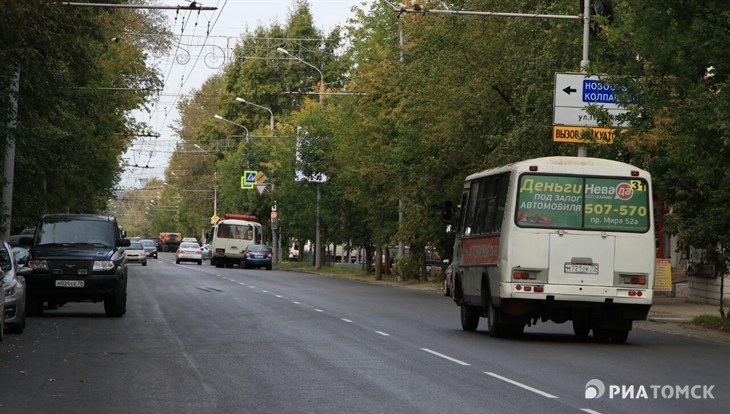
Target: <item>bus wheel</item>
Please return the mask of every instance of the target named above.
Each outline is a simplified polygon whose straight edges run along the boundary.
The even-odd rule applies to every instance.
[[[609,342],[611,335],[611,331],[607,329],[603,328],[598,328],[594,327],[593,330],[593,337],[596,342],[605,343]]]
[[[629,334],[629,330],[627,329],[615,329],[610,331],[610,339],[611,343],[618,344],[622,344],[626,343]]]
[[[495,337],[501,337],[505,336],[506,332],[506,327],[502,321],[501,311],[494,306],[493,301],[490,294],[488,301],[488,331],[490,336]]]
[[[462,329],[466,331],[473,332],[477,330],[478,325],[480,316],[474,309],[462,303],[461,308],[461,321]]]
[[[573,326],[573,330],[575,335],[578,340],[582,342],[587,340],[589,333],[591,329],[589,323],[584,320],[573,320],[572,322]]]

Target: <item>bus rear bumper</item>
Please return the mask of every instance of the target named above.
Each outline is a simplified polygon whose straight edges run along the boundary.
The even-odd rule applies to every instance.
[[[556,286],[524,284],[502,283],[500,294],[500,307],[504,313],[513,317],[548,320],[552,320],[559,323],[569,320],[604,320],[621,321],[646,320],[652,301],[653,291],[649,289],[642,290],[642,296],[636,296],[637,289],[610,287],[563,285]],[[543,292],[535,292],[535,286],[543,286]],[[524,291],[526,286],[532,287],[528,291]],[[630,296],[631,289],[636,293]]]

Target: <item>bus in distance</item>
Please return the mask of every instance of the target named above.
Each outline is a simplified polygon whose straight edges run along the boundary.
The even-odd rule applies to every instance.
[[[625,343],[635,320],[645,320],[652,302],[655,265],[655,245],[650,173],[618,161],[583,157],[545,157],[518,162],[468,176],[464,183],[459,217],[455,223],[456,237],[453,260],[446,272],[448,288],[444,289],[461,309],[461,322],[463,330],[476,331],[481,317],[486,317],[490,336],[512,336],[522,334],[524,328],[540,321],[571,322],[576,336],[585,340],[592,330],[594,339],[600,342]],[[451,217],[451,211],[444,211],[443,216]]]

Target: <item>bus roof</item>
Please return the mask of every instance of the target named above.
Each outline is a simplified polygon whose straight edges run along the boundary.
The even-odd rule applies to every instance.
[[[631,175],[631,171],[638,171],[640,177],[649,178],[650,174],[646,171],[632,165],[617,161],[598,158],[567,156],[552,156],[525,160],[509,164],[496,168],[486,170],[469,175],[466,179],[468,181],[487,176],[510,171],[514,171],[518,172],[529,171],[529,166],[538,166],[538,172],[557,173],[570,173],[577,174],[582,173],[585,168],[591,169],[590,174],[595,174],[594,168],[605,169],[607,174],[623,176],[627,176]]]

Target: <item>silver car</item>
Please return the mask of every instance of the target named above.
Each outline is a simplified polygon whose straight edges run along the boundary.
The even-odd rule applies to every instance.
[[[182,242],[177,250],[176,255],[176,264],[180,264],[181,262],[188,261],[197,262],[200,266],[202,263],[202,250],[200,246],[197,242]]]
[[[0,243],[0,267],[3,271],[2,278],[2,290],[4,294],[4,325],[7,329],[9,333],[22,333],[26,324],[26,314],[25,310],[26,296],[26,284],[24,275],[31,273],[32,269],[25,267],[19,267],[16,260],[11,247],[7,242]]]

